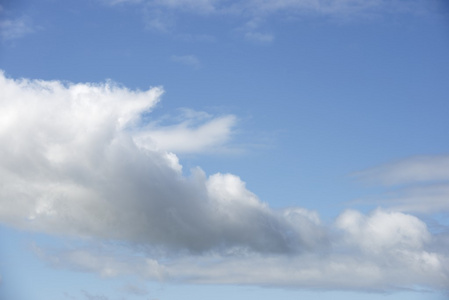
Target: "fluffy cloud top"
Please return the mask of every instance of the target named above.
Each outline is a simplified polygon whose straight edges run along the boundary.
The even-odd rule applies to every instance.
[[[420,286],[445,289],[449,280],[449,265],[447,252],[436,246],[445,243],[442,236],[432,235],[425,223],[412,215],[379,209],[367,215],[354,211],[347,211],[340,215],[334,224],[323,224],[317,213],[295,207],[282,210],[273,210],[248,189],[238,176],[218,173],[208,176],[198,167],[185,177],[176,155],[166,149],[194,151],[190,148],[183,149],[175,143],[196,145],[195,151],[223,143],[229,135],[229,129],[235,120],[233,116],[206,118],[206,122],[193,128],[184,121],[165,127],[157,123],[143,124],[142,115],[148,116],[159,100],[163,89],[154,87],[146,91],[132,91],[112,83],[98,84],[74,84],[55,81],[16,80],[5,77],[3,72],[0,77],[0,212],[0,222],[25,229],[63,236],[86,237],[91,240],[118,241],[131,249],[144,249],[142,254],[129,257],[113,250],[108,255],[96,253],[93,249],[64,249],[53,255],[36,248],[39,255],[53,265],[97,272],[103,275],[138,274],[146,278],[205,283],[226,283],[352,289],[387,290]]]

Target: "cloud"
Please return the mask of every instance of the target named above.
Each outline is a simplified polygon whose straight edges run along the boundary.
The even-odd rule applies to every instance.
[[[154,1],[149,1],[150,5],[159,6],[165,7],[169,9],[173,9],[190,11],[196,13],[202,14],[203,13],[210,13],[216,10],[216,4],[219,2],[215,0],[158,0]]]
[[[109,298],[103,295],[98,295],[92,294],[84,290],[82,290],[83,294],[85,297],[85,299],[90,300],[109,300]]]
[[[141,286],[133,284],[127,284],[123,287],[123,291],[128,294],[132,295],[141,296],[145,296],[149,294],[148,290],[143,286]]]
[[[172,61],[178,63],[197,68],[200,66],[200,62],[198,58],[196,56],[192,55],[182,55],[180,56],[176,55],[172,55],[171,58]]]
[[[356,0],[285,0],[276,1],[264,0],[253,0],[249,1],[241,1],[240,4],[245,10],[250,12],[253,16],[260,17],[266,17],[281,13],[293,16],[303,16],[307,15],[312,16],[324,16],[341,18],[356,17],[366,17],[370,15],[385,13],[415,13],[420,12],[424,9],[429,9],[429,3],[425,1],[419,0],[406,1],[400,0],[376,0],[372,1]]]
[[[208,177],[200,168],[194,169],[189,177],[183,176],[177,156],[162,147],[171,147],[187,151],[200,151],[202,147],[211,147],[222,144],[229,134],[229,127],[233,122],[233,117],[212,118],[196,128],[189,128],[186,122],[168,127],[146,127],[141,124],[141,115],[150,111],[159,100],[162,88],[154,88],[147,91],[134,91],[112,84],[65,84],[55,81],[12,80],[1,76],[0,87],[3,92],[0,99],[0,144],[9,146],[0,149],[0,220],[22,228],[57,234],[113,239],[196,252],[238,247],[263,252],[295,252],[312,245],[317,241],[309,241],[309,233],[305,234],[297,224],[304,224],[320,236],[320,225],[303,213],[273,211],[248,190],[238,176],[218,173]],[[149,147],[152,131],[154,147]]]
[[[226,150],[225,144],[230,140],[233,133],[232,129],[236,123],[236,117],[233,115],[228,115],[217,117],[213,117],[207,113],[184,109],[182,115],[177,119],[177,123],[169,125],[162,125],[157,122],[151,123],[146,126],[146,131],[138,133],[134,135],[134,140],[139,147],[151,149],[156,147],[177,153],[186,153],[217,152],[222,152]]]
[[[353,174],[360,179],[367,182],[379,183],[385,185],[391,185],[410,184],[424,182],[428,182],[449,181],[449,155],[438,155],[434,156],[418,156],[372,168]]]
[[[23,17],[22,18],[12,19],[8,19],[0,20],[0,35],[3,40],[11,40],[23,37],[25,35],[34,32],[34,28],[30,24],[29,18]]]
[[[272,34],[256,32],[247,32],[245,35],[246,38],[253,41],[265,43],[269,43],[273,41],[274,40],[274,36]]]
[[[402,190],[393,194],[389,200],[391,207],[396,210],[409,212],[428,213],[426,214],[435,213],[449,213],[449,183],[444,184],[439,184],[424,186],[420,186],[408,188],[402,191]]]
[[[164,11],[164,10],[145,7],[144,11],[144,16],[145,28],[156,32],[165,33],[169,33],[173,31],[175,27],[176,23],[176,19],[173,14],[168,11]]]
[[[127,4],[136,3],[141,3],[145,0],[100,0],[106,4],[113,5]]]
[[[172,0],[168,1],[154,0],[100,0],[111,5],[122,4],[137,4],[143,6],[145,26],[149,29],[164,33],[172,33],[178,31],[180,27],[177,23],[182,21],[182,15],[194,15],[205,19],[213,16],[222,19],[226,18],[234,20],[238,23],[247,25],[238,25],[233,30],[241,31],[246,40],[262,43],[269,43],[273,41],[275,34],[269,30],[262,31],[257,28],[250,30],[238,30],[252,23],[257,23],[258,27],[264,24],[268,26],[271,20],[281,17],[283,19],[300,19],[306,17],[323,18],[339,20],[370,19],[387,14],[420,14],[439,11],[434,4],[424,0],[413,0],[409,1],[399,0],[374,0],[370,1],[362,0],[249,0],[230,1],[216,0]]]
[[[212,0],[100,0],[107,4],[113,5],[122,4],[131,4],[142,3],[152,8],[164,8],[184,11],[188,11],[196,13],[206,13],[214,11],[216,7],[214,6],[220,1]]]
[[[395,190],[381,197],[381,203],[400,211],[428,213],[441,212],[449,212],[449,155],[437,155],[433,156],[417,156],[365,170],[354,174],[355,178],[367,183],[386,186]]]
[[[65,299],[76,299],[78,298],[74,296],[69,294],[66,292],[63,293]]]
[[[182,168],[176,155],[166,149],[172,147],[180,151],[195,151],[220,145],[229,138],[229,128],[233,126],[234,117],[216,117],[186,109],[171,126],[151,118],[151,112],[160,100],[163,90],[157,87],[144,91],[134,91],[110,82],[99,84],[77,84],[49,81],[6,78],[2,73],[0,80],[0,144],[7,146],[0,148],[0,222],[23,229],[61,236],[84,237],[85,245],[50,250],[35,246],[34,252],[52,266],[98,273],[106,278],[125,274],[155,280],[196,283],[246,284],[308,288],[386,291],[421,286],[437,289],[447,288],[449,266],[445,237],[431,233],[424,222],[411,214],[379,209],[366,215],[356,211],[345,211],[331,224],[323,223],[316,212],[297,207],[275,210],[246,188],[245,184],[237,175],[217,173],[208,176],[199,168],[194,168],[188,176],[183,175]],[[103,296],[84,293],[87,299],[99,299]],[[182,143],[194,144],[194,149],[180,147]],[[156,132],[151,145],[146,139]],[[101,243],[102,247],[92,247],[90,243]]]
[[[196,256],[184,255],[158,257],[155,253],[133,256],[123,255],[123,251],[117,251],[112,248],[100,252],[87,248],[81,251],[68,249],[58,253],[45,253],[42,258],[57,267],[73,268],[79,270],[80,262],[82,267],[100,274],[110,273],[116,275],[135,275],[145,279],[174,282],[201,284],[244,284],[266,286],[323,289],[355,290],[379,292],[390,292],[396,290],[420,287],[446,290],[449,277],[449,258],[444,249],[435,250],[437,242],[428,230],[424,222],[413,216],[404,213],[390,212],[378,209],[367,215],[351,210],[343,212],[327,230],[332,234],[331,245],[322,249],[287,255],[277,254],[266,254],[255,252],[235,252],[224,255],[211,252]]]
[[[365,216],[356,211],[348,210],[339,216],[336,222],[336,226],[344,231],[344,238],[349,244],[353,244],[362,251],[374,255],[383,255],[391,251],[397,252],[408,251],[412,251],[418,249],[422,249],[424,244],[429,242],[431,237],[425,224],[416,217],[402,213],[396,212],[387,212],[380,210],[376,210],[370,216]]]
[[[242,14],[264,16],[280,12],[301,13],[329,15],[341,15],[358,14],[371,11],[379,11],[408,12],[420,9],[429,5],[428,1],[418,0],[407,1],[401,0],[376,0],[372,1],[356,0],[281,0],[274,1],[268,0],[232,1],[234,2],[215,0],[172,0],[168,1],[152,0],[104,0],[102,1],[114,5],[120,3],[143,3],[151,7],[164,8],[170,10],[186,11],[191,13],[202,14],[220,13],[223,14]]]

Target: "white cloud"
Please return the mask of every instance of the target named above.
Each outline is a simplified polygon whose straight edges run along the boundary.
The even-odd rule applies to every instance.
[[[207,114],[186,110],[179,123],[169,126],[156,122],[142,125],[142,114],[148,115],[158,102],[162,92],[162,88],[153,88],[146,91],[132,91],[112,83],[98,84],[64,84],[57,81],[17,80],[6,78],[2,73],[0,80],[0,144],[8,147],[0,147],[0,222],[24,229],[66,236],[86,237],[88,241],[119,241],[126,251],[117,250],[117,243],[106,250],[88,246],[49,251],[35,246],[36,253],[53,266],[98,273],[105,277],[134,273],[148,279],[201,283],[246,284],[332,289],[391,290],[421,286],[444,290],[449,279],[449,263],[442,236],[432,235],[421,220],[409,214],[380,210],[367,215],[354,211],[343,212],[334,224],[324,225],[317,213],[301,208],[274,210],[247,189],[244,182],[236,175],[219,173],[208,176],[199,168],[193,170],[188,178],[183,175],[177,157],[163,148],[177,147],[181,150],[191,151],[171,142],[162,147],[164,134],[188,144],[190,139],[207,141],[195,145],[197,151],[220,144],[229,137],[227,130],[233,125],[233,117],[212,117]],[[153,139],[154,147],[141,146],[141,136],[151,136],[151,132],[160,134]],[[85,294],[87,298],[100,296]]]
[[[179,122],[173,125],[161,125],[157,122],[151,123],[147,126],[145,131],[134,134],[134,140],[139,147],[150,149],[158,148],[178,153],[183,153],[222,152],[226,149],[225,145],[231,138],[233,133],[232,129],[235,125],[236,121],[236,117],[232,115],[227,115],[214,118],[207,114],[190,110],[184,110]]]
[[[358,212],[349,210],[340,215],[336,222],[337,228],[342,229],[349,243],[353,243],[364,252],[375,255],[384,255],[390,251],[398,252],[407,251],[412,251],[418,249],[422,249],[424,244],[429,242],[431,238],[426,225],[416,217],[402,213],[396,212],[387,213],[381,210],[376,210],[370,216],[365,216]]]

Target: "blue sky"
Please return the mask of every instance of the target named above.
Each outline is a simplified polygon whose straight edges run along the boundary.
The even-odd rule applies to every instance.
[[[333,299],[445,299],[449,285],[449,120],[449,7],[443,0],[329,0],[230,1],[210,0],[79,0],[2,1],[0,5],[0,201],[0,299],[150,300],[195,299],[287,299],[310,298]]]

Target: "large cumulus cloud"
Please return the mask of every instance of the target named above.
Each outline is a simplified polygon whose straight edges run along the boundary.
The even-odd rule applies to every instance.
[[[433,235],[422,220],[407,213],[378,209],[367,215],[351,210],[345,211],[331,224],[323,224],[317,213],[296,207],[275,211],[245,187],[245,183],[236,175],[219,173],[208,176],[198,167],[185,176],[176,154],[167,151],[175,149],[201,152],[203,147],[212,147],[225,144],[234,125],[235,116],[207,117],[204,122],[193,126],[184,120],[167,128],[147,120],[164,91],[160,88],[152,88],[146,91],[133,91],[113,83],[93,84],[80,84],[8,78],[2,73],[0,77],[0,211],[0,222],[20,228],[61,236],[85,237],[92,241],[118,241],[130,250],[126,254],[112,249],[98,254],[90,247],[49,251],[36,247],[36,253],[53,265],[97,272],[106,276],[134,274],[153,279],[169,279],[200,283],[222,283],[374,290],[387,290],[420,286],[444,289],[449,279],[448,255],[443,246],[447,241],[444,235]],[[183,143],[193,143],[194,147],[178,147],[175,142],[180,135]]]
[[[201,169],[195,169],[189,177],[184,176],[176,155],[154,146],[149,146],[152,132],[138,120],[142,113],[148,113],[159,100],[162,90],[156,87],[146,91],[132,91],[111,83],[94,85],[8,79],[2,76],[0,85],[3,92],[0,102],[0,142],[3,146],[0,151],[1,202],[0,215],[1,220],[23,228],[65,235],[90,236],[200,252],[218,248],[240,247],[262,252],[295,252],[317,243],[296,225],[303,224],[321,237],[320,225],[305,213],[296,211],[274,212],[249,191],[237,176],[229,174],[217,174],[207,177]],[[207,129],[204,134],[199,133],[190,141],[194,144],[203,139],[209,139],[214,133]],[[219,143],[222,132],[218,129],[214,140]],[[159,138],[161,129],[154,133]],[[142,143],[142,136],[147,139]]]

